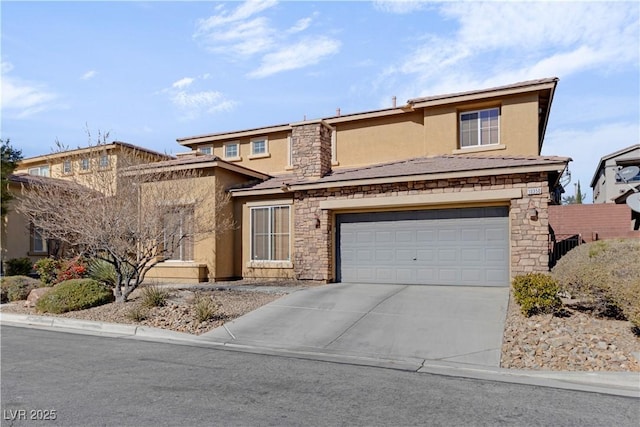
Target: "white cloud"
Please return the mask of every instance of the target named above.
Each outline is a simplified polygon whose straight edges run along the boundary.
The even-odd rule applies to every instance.
[[[312,17],[309,17],[298,20],[288,31],[290,33],[297,33],[306,30],[310,25],[312,21]]]
[[[260,56],[260,66],[246,75],[254,78],[265,77],[280,72],[316,64],[329,55],[338,52],[341,42],[325,36],[297,36],[309,29],[317,12],[308,17],[301,18],[288,28],[277,28],[268,17],[259,14],[275,6],[277,1],[246,1],[229,12],[223,4],[216,7],[214,15],[198,21],[193,38],[212,53],[227,55],[235,60],[252,60],[251,64],[255,63],[254,56]]]
[[[378,10],[389,13],[401,14],[405,14],[422,10],[430,6],[429,5],[426,0],[374,0],[374,7]]]
[[[323,36],[312,39],[307,39],[264,56],[260,67],[248,74],[249,77],[258,78],[265,77],[279,72],[301,68],[318,63],[326,57],[334,54],[339,51],[341,43],[339,41]]]
[[[182,89],[186,88],[194,82],[194,78],[186,77],[185,77],[173,83],[172,86],[173,88]]]
[[[97,73],[98,72],[94,70],[90,70],[83,74],[81,77],[82,80],[88,80],[94,77]]]
[[[8,74],[13,70],[13,65],[8,62],[2,61],[1,67],[2,75],[0,85],[2,94],[1,99],[2,113],[12,118],[21,119],[26,118],[40,112],[50,109],[54,107],[53,101],[57,100],[58,96],[54,93],[49,91],[43,84],[27,81],[14,77]]]
[[[230,13],[225,12],[224,7],[217,8],[220,13],[198,21],[193,38],[200,42],[210,51],[216,53],[223,53],[233,56],[249,56],[267,50],[272,46],[276,31],[270,27],[269,20],[263,17],[251,18],[256,14],[275,6],[277,1],[248,1],[243,3]]]
[[[638,39],[640,39],[638,5],[633,3],[563,2],[563,3],[534,2],[520,3],[453,2],[441,4],[439,10],[447,19],[458,21],[459,28],[452,38],[443,38],[430,34],[416,34],[416,46],[399,65],[386,70],[383,76],[389,78],[396,74],[415,76],[414,83],[407,88],[414,96],[498,85],[535,78],[557,76],[561,78],[591,69],[610,70],[622,67],[637,66],[639,59]]]
[[[170,102],[180,110],[183,114],[182,118],[188,120],[196,119],[203,114],[214,114],[220,112],[231,111],[236,107],[237,102],[227,99],[225,95],[219,91],[207,90],[194,91],[189,89],[198,79],[189,77],[185,77],[172,83],[171,87],[164,89],[160,92],[168,95]],[[200,79],[205,80],[209,78],[209,74],[204,74]]]

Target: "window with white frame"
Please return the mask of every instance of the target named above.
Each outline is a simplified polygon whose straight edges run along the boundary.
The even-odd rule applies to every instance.
[[[254,155],[260,155],[267,154],[268,152],[268,143],[266,138],[261,138],[259,139],[255,139],[251,141],[251,154]]]
[[[99,167],[102,169],[108,168],[109,166],[109,156],[105,154],[104,154],[100,156],[99,161]]]
[[[290,206],[269,206],[267,207],[255,207],[251,208],[251,257],[252,261],[290,261]]]
[[[186,206],[180,206],[169,209],[164,216],[164,242],[165,259],[175,261],[192,261],[194,258],[194,241],[193,230],[194,212],[192,207]]]
[[[205,155],[212,155],[213,153],[213,147],[211,146],[206,146],[204,147],[199,147],[198,150],[201,153]]]
[[[40,229],[36,228],[32,223],[30,230],[31,252],[38,254],[46,254],[48,250],[47,241],[43,236],[43,234]]]
[[[224,157],[228,159],[232,159],[240,157],[239,156],[239,144],[237,143],[228,143],[224,145]]]
[[[89,171],[90,169],[90,159],[88,158],[84,158],[80,160],[80,170],[83,171]]]
[[[71,174],[72,172],[72,164],[71,160],[67,159],[63,161],[63,174]]]
[[[43,165],[45,166],[34,167],[29,169],[28,171],[29,175],[39,176],[43,176],[47,177],[50,176],[50,169],[49,165]]]
[[[487,109],[460,113],[460,148],[472,147],[499,144],[499,120],[500,112],[498,108]]]

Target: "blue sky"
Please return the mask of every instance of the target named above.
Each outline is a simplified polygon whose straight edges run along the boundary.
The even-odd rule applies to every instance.
[[[640,141],[640,9],[636,2],[533,2],[424,2],[420,1],[298,2],[268,0],[259,2],[17,2],[1,1],[2,119],[1,138],[10,138],[26,157],[49,153],[57,140],[73,148],[87,145],[89,133],[109,132],[111,138],[174,154],[185,150],[174,140],[181,137],[285,123],[334,115],[338,107],[343,114],[389,107],[395,95],[399,104],[416,97],[483,88],[544,77],[560,77],[542,154],[572,156],[571,168],[574,182],[579,179],[590,200],[589,182],[600,157]]]

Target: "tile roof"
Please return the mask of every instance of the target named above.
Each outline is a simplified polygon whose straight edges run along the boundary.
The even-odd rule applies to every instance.
[[[572,160],[566,157],[552,156],[519,156],[441,155],[439,156],[424,157],[354,168],[338,169],[317,180],[297,180],[294,173],[273,176],[272,178],[250,187],[236,190],[236,191],[251,190],[263,190],[280,188],[284,185],[301,185],[305,184],[338,183],[356,180],[401,177],[445,173],[454,171],[459,172],[492,169],[499,169],[532,166],[541,166],[566,163]]]

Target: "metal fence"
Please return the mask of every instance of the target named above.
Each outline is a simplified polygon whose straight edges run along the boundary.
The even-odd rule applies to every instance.
[[[556,264],[558,260],[571,250],[585,242],[584,241],[581,234],[566,235],[558,234],[551,234],[549,244],[549,269],[553,268]]]

